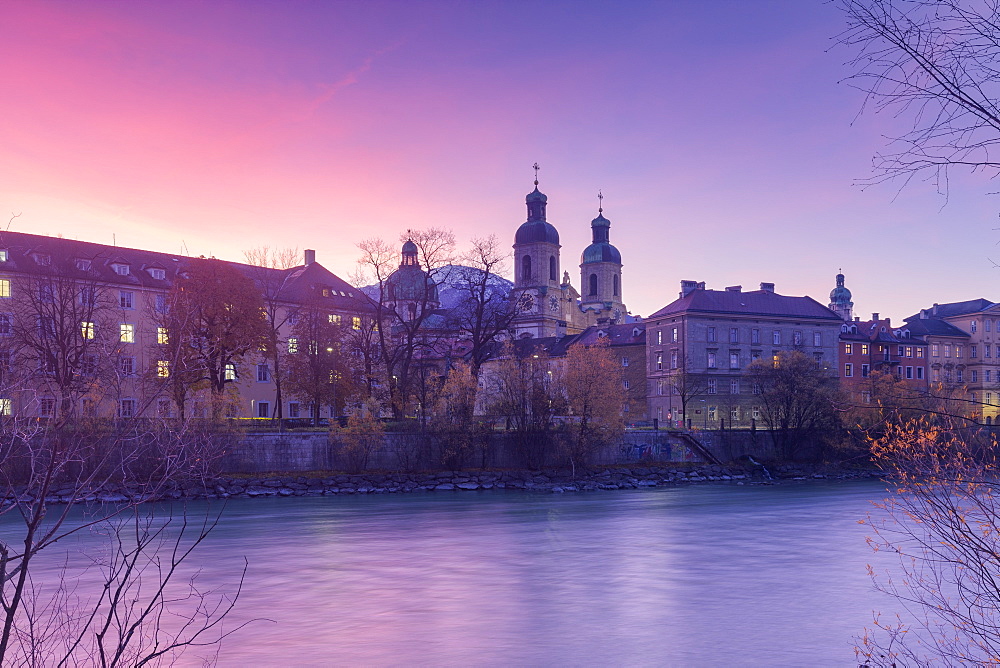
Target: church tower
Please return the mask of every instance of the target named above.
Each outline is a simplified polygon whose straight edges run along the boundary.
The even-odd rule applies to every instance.
[[[617,248],[610,243],[609,236],[611,221],[603,216],[603,195],[599,193],[599,216],[591,221],[592,233],[592,242],[584,251],[581,258],[581,309],[586,315],[589,324],[613,324],[623,322],[627,311],[622,299],[621,264],[621,255]]]
[[[537,338],[565,334],[565,318],[560,273],[560,249],[559,236],[555,227],[546,221],[547,196],[539,191],[537,175],[538,167],[537,163],[533,166],[535,170],[534,190],[526,196],[527,220],[516,231],[514,243],[514,289],[512,294],[518,314],[514,322],[515,336]]]
[[[836,287],[830,292],[830,303],[828,307],[839,315],[845,321],[851,321],[853,318],[853,308],[852,295],[850,291],[844,286],[845,278],[841,272],[836,275]]]

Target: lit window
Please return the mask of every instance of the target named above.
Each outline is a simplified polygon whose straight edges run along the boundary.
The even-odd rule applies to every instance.
[[[947,344],[945,345],[944,346],[944,357],[946,358],[950,358],[951,356],[952,349],[951,345]]]
[[[671,331],[671,341],[673,342],[677,342],[678,340],[678,329],[677,327],[673,327]]]
[[[917,347],[915,350],[916,356],[918,358],[924,358],[925,354],[925,349],[921,347]]]
[[[130,291],[120,291],[120,307],[123,309],[134,309],[134,293]]]
[[[934,357],[939,357],[939,344],[936,344],[936,343],[931,345],[931,356]]]
[[[296,354],[298,351],[298,342],[297,338],[289,338],[287,343],[288,347],[288,354]]]
[[[904,351],[905,357],[910,358],[914,357],[913,356],[913,348],[912,346],[908,346],[904,348]]]
[[[170,365],[168,360],[157,360],[157,377],[161,378],[165,378],[169,377],[170,373],[169,369]]]
[[[11,295],[11,281],[8,279],[0,279],[0,298],[9,298]]]
[[[83,321],[81,324],[81,331],[83,339],[95,339],[95,323],[87,321]]]
[[[0,416],[10,416],[12,407],[11,399],[7,398],[0,398]]]
[[[125,343],[134,343],[135,339],[135,332],[134,325],[125,323],[120,324],[120,342]]]
[[[237,378],[236,368],[234,363],[228,363],[225,368],[224,377],[224,381],[235,381]]]
[[[328,323],[339,325],[342,319],[340,315],[336,314],[328,314]]]
[[[663,352],[657,352],[655,360],[655,370],[663,370]]]
[[[869,353],[869,345],[867,344],[862,344],[861,347],[861,354],[864,355],[868,355]]]
[[[853,377],[853,365],[850,363],[848,363],[844,365],[844,376],[847,377]]]
[[[845,353],[845,354],[849,355],[853,354],[853,344],[849,343],[846,343],[844,347]]]
[[[356,330],[360,330],[361,328],[361,318],[357,316],[353,316],[355,317],[352,317],[352,329]]]
[[[157,344],[165,345],[169,343],[169,336],[168,331],[166,327],[157,327]]]

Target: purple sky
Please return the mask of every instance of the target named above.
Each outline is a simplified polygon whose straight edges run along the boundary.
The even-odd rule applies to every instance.
[[[624,299],[634,314],[647,315],[676,298],[680,279],[704,280],[710,288],[775,282],[781,294],[809,294],[824,304],[842,267],[860,316],[878,312],[897,320],[933,303],[984,297],[997,300],[997,185],[976,174],[954,180],[947,205],[929,183],[860,189],[853,181],[870,175],[872,155],[897,128],[892,116],[858,115],[862,96],[842,83],[848,53],[832,45],[844,22],[834,7],[820,1],[524,2],[19,2],[0,0],[0,24],[8,27],[0,44],[0,213],[21,212],[10,229],[151,249],[241,260],[243,249],[259,246],[315,248],[321,263],[347,279],[354,269],[359,240],[376,235],[393,240],[407,228],[451,227],[462,242],[495,232],[507,245],[525,216],[523,197],[531,188],[533,161],[541,163],[540,187],[549,197],[549,219],[562,235],[562,265],[579,285],[579,255],[589,241],[599,188],[624,264]]]

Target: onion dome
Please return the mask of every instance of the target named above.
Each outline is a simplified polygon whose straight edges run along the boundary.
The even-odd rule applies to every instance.
[[[438,302],[438,290],[435,282],[420,267],[418,259],[418,248],[412,240],[407,240],[402,247],[402,260],[397,270],[390,275],[386,282],[388,297],[390,301],[411,301],[422,302],[426,297],[428,301]]]
[[[526,196],[528,215],[527,221],[520,226],[515,234],[515,244],[523,244],[541,242],[559,245],[559,236],[555,227],[546,222],[546,210],[547,197],[537,189],[538,182],[535,180],[535,189]]]
[[[591,222],[593,242],[583,252],[581,259],[581,264],[607,262],[621,264],[621,255],[618,249],[609,242],[610,220],[604,217],[602,212],[599,212],[599,216]]]
[[[838,273],[836,277],[837,286],[830,292],[830,301],[832,305],[844,305],[851,304],[852,294],[849,289],[844,286],[845,278],[842,273]]]

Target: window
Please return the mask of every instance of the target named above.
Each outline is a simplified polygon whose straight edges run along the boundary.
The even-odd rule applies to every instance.
[[[80,367],[81,374],[85,376],[92,376],[96,373],[98,365],[97,356],[95,355],[85,355],[81,358]]]
[[[658,330],[656,334],[657,341],[657,345],[662,345],[662,330]]]
[[[95,339],[95,326],[94,322],[84,321],[81,324],[81,334],[84,339]]]
[[[260,401],[257,405],[257,418],[269,418],[269,402],[264,401]]]
[[[157,364],[156,373],[157,377],[162,378],[166,378],[170,376],[169,368],[170,364],[168,360],[158,360],[156,364]]]
[[[740,369],[740,356],[738,351],[731,351],[730,354],[730,369]]]
[[[913,347],[911,346],[906,346],[904,349],[904,356],[908,358],[912,358],[913,356]]]
[[[752,350],[751,353],[751,361],[755,361],[761,359],[762,354],[760,350]]]
[[[161,418],[167,418],[171,417],[172,412],[171,399],[162,398],[157,401],[157,416]]]
[[[671,342],[675,342],[674,343],[678,342],[678,328],[674,326],[671,330]]]
[[[757,328],[753,328],[751,331],[751,344],[760,344],[760,330]]]
[[[679,355],[677,350],[672,350],[670,356],[670,369],[677,369],[679,366]]]
[[[135,369],[135,358],[130,356],[121,356],[119,359],[119,370],[123,376],[129,376],[134,375]]]
[[[739,332],[738,328],[734,328],[730,328],[729,337],[729,343],[739,343]]]
[[[154,300],[154,308],[157,313],[165,313],[168,311],[167,298],[166,294],[156,294]]]
[[[752,419],[755,420],[759,420],[761,416],[760,406],[753,406],[751,410],[752,412]]]
[[[621,357],[621,364],[624,368],[629,366],[629,358],[625,357]]]
[[[122,399],[119,403],[119,417],[124,418],[132,418],[135,414],[136,403],[134,399]]]
[[[798,331],[793,331],[793,346],[802,346],[802,332]]]
[[[7,262],[8,260],[8,251],[5,249],[0,249],[0,262]]]
[[[844,376],[847,377],[853,377],[853,365],[850,363],[848,363],[844,365]]]
[[[900,346],[897,347],[897,355],[901,357],[904,355],[904,347],[900,345]]]
[[[713,395],[717,393],[717,379],[709,379],[707,382],[707,394]]]
[[[822,346],[822,337],[821,332],[814,332],[813,337],[813,344],[816,348]]]
[[[664,392],[663,393],[664,384],[662,379],[658,379],[656,385],[656,390],[657,396],[663,396]]]
[[[925,357],[925,349],[921,347],[917,347],[916,349],[915,347],[915,357],[921,359]]]
[[[11,399],[7,398],[0,398],[0,416],[11,416],[11,407],[12,409]]]
[[[916,378],[919,379],[923,379],[924,377],[924,368],[920,366],[916,367]]]
[[[156,280],[165,280],[165,270],[161,268],[149,268],[148,272],[151,277]]]
[[[935,344],[931,344],[931,357],[939,357],[939,344],[933,343]]]
[[[550,256],[549,265],[549,272],[551,281],[558,281],[558,273],[556,260],[554,256]],[[615,289],[614,294],[617,295],[618,293],[618,289],[617,276],[614,285]]]
[[[952,348],[950,344],[945,344],[943,348],[944,350],[944,357],[947,358],[951,358]]]
[[[963,351],[964,347],[960,345],[956,345],[955,348],[955,357],[958,358],[962,358],[963,356]]]
[[[112,263],[111,266],[113,271],[117,274],[122,276],[126,276],[130,275],[130,267],[128,264],[118,263]]]
[[[134,343],[135,339],[135,329],[133,324],[123,323],[120,326],[120,342],[125,343]]]
[[[352,316],[352,330],[361,330],[361,318],[358,316]]]
[[[988,391],[985,395],[985,401],[987,405],[993,404],[992,403],[992,393]]]
[[[844,351],[846,355],[850,355],[853,354],[853,344],[849,343],[845,343],[844,346]]]
[[[34,261],[40,266],[49,266],[51,263],[51,258],[48,254],[38,253],[34,253],[33,256]]]
[[[985,382],[990,382],[991,380],[991,370],[988,369],[984,371],[984,378]]]
[[[974,320],[970,322],[970,329],[971,333],[975,333],[977,330],[977,322],[978,321]]]
[[[717,368],[716,356],[716,352],[712,351],[707,351],[707,368],[712,369]]]
[[[912,379],[913,377],[913,368],[912,366],[909,366],[905,367],[905,378],[908,379]]]
[[[963,369],[960,368],[956,370],[956,381],[960,383],[963,382]]]
[[[270,382],[270,375],[268,365],[265,363],[261,363],[256,365],[257,373],[257,382]]]
[[[624,390],[628,390],[629,388],[629,382],[627,379],[623,381],[623,388]]]
[[[328,314],[328,322],[332,324],[339,325],[341,324],[342,319],[341,315],[337,314]]]
[[[233,381],[237,380],[237,374],[236,367],[234,363],[228,363],[225,368],[224,377],[224,381]]]
[[[861,347],[861,355],[868,355],[869,353],[869,345],[867,344],[862,344]]]
[[[120,291],[120,307],[123,309],[134,309],[134,293],[130,291]]]
[[[288,418],[300,418],[300,404],[297,402],[288,402]]]
[[[930,379],[934,382],[939,382],[940,380],[940,373],[938,369],[932,369],[931,374],[932,378]]]
[[[987,333],[991,330],[991,321],[987,319],[985,320],[984,321],[984,328]]]
[[[760,384],[761,383],[754,382],[752,385],[752,392],[754,395],[758,395],[762,394],[762,388]]]
[[[55,413],[55,397],[42,397],[39,402],[39,417],[53,417]]]
[[[709,326],[707,329],[707,342],[716,342],[716,328],[713,326]]]
[[[813,355],[814,359],[817,364],[817,365],[822,366],[823,364],[823,353],[819,352],[815,352]]]
[[[974,382],[972,383],[978,382],[978,374],[977,370],[971,370],[970,373],[970,382]]]
[[[862,391],[861,395],[862,397],[862,402],[867,404],[871,403],[871,395],[870,391]]]
[[[869,377],[870,375],[870,366],[867,364],[862,364],[861,367],[861,376],[865,378]]]
[[[717,406],[708,406],[708,419],[713,421],[717,419]]]
[[[0,279],[0,298],[9,298],[11,295],[11,281],[8,279]]]
[[[168,331],[166,327],[157,327],[157,344],[165,345],[169,343],[169,336]]]
[[[730,379],[730,394],[736,395],[740,393],[740,381],[737,379]]]
[[[663,370],[663,353],[657,351],[655,359],[655,370]]]
[[[43,283],[39,285],[39,301],[46,303],[50,303],[54,301],[53,292],[53,286],[49,283]]]
[[[288,354],[296,354],[298,351],[298,342],[297,338],[289,338],[287,343],[288,347]]]
[[[772,333],[772,345],[781,345],[781,334],[779,330],[774,330]]]
[[[899,377],[902,378],[903,374],[903,367],[899,366],[896,367],[896,372]]]
[[[978,356],[978,347],[975,345],[970,345],[970,358],[977,358]]]
[[[94,286],[85,286],[80,289],[79,297],[81,305],[85,307],[95,307],[97,302],[96,295],[96,291]]]
[[[598,278],[596,274],[591,274],[589,277],[589,296],[596,296],[598,293]]]

